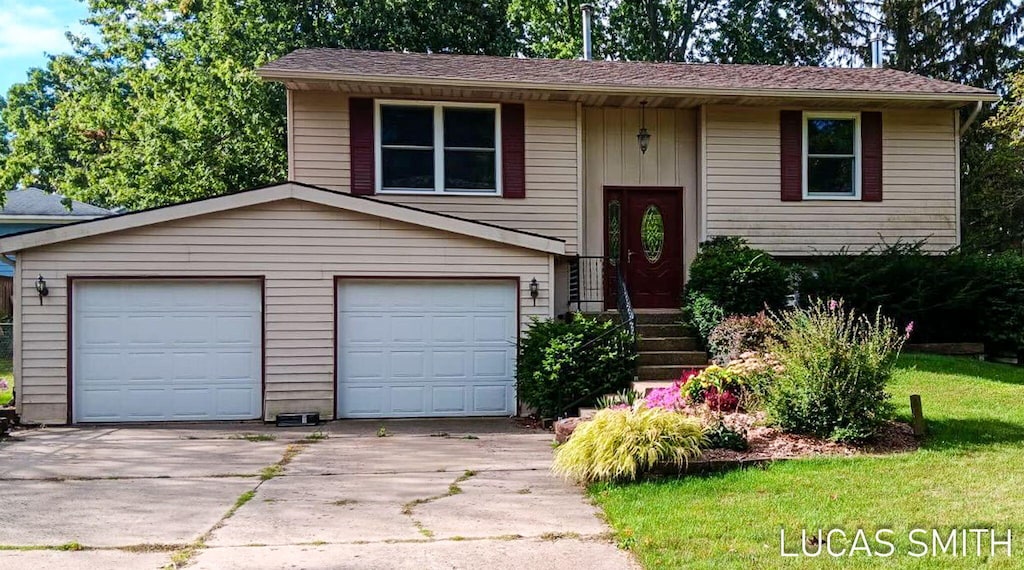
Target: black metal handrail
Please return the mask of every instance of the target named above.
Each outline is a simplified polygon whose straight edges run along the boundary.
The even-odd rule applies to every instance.
[[[628,338],[629,348],[635,351],[637,339],[636,332],[636,315],[631,302],[625,280],[619,267],[615,267],[615,282],[619,322],[614,326],[582,344],[574,350],[574,362],[581,362],[588,361],[584,356],[596,347],[604,346],[604,341],[609,338],[619,338],[623,330],[629,331]],[[582,403],[589,401],[605,393],[614,387],[614,383],[608,383],[576,400],[567,405],[561,406],[559,416],[564,417],[567,412],[578,407]],[[620,353],[625,346],[619,346]],[[613,267],[610,263],[604,267]]]
[[[603,278],[604,272],[609,265],[608,258],[601,256],[582,256],[578,255],[570,258],[569,263],[569,298],[570,306],[576,304],[576,311],[583,311],[583,303],[604,303],[605,285]]]

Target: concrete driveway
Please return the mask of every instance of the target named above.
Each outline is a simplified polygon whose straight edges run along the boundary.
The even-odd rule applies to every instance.
[[[634,568],[629,556],[616,548],[598,512],[578,489],[550,476],[551,434],[517,427],[506,420],[448,421],[336,422],[323,427],[279,429],[256,424],[223,424],[196,426],[53,428],[24,431],[0,445],[0,568],[7,570],[61,568],[140,568],[187,567],[200,569],[439,568]],[[382,425],[388,436],[377,436]]]

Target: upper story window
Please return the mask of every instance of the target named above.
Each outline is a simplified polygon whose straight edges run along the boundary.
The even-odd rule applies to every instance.
[[[806,112],[804,116],[804,132],[803,199],[861,199],[861,141],[859,113],[822,113]]]
[[[500,195],[500,104],[438,103],[407,101],[377,101],[376,153],[378,193],[427,193],[477,195]]]

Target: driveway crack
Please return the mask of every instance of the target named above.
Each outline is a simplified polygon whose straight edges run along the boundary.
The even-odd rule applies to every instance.
[[[467,470],[450,484],[446,492],[436,495],[428,497],[415,499],[406,503],[402,508],[402,514],[409,516],[411,521],[419,533],[429,539],[434,538],[434,532],[429,529],[418,519],[414,517],[414,509],[418,506],[426,504],[448,497],[460,494],[463,492],[459,484],[468,480],[478,473],[472,470]]]
[[[258,490],[266,481],[282,475],[285,467],[306,447],[315,442],[315,440],[292,443],[285,450],[280,460],[261,470],[260,479],[252,489],[241,494],[235,502],[215,524],[191,543],[171,554],[171,562],[165,566],[165,570],[177,570],[185,567],[192,563],[200,551],[206,548],[206,544],[214,532],[223,527],[230,518],[243,506],[255,497]]]

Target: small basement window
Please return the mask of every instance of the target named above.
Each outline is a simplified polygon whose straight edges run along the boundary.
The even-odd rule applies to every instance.
[[[500,195],[500,105],[460,103],[454,104],[408,101],[378,101],[376,112],[376,145],[377,191],[383,193],[432,193],[474,195]]]
[[[803,138],[803,199],[859,199],[861,194],[860,166],[861,156],[860,113],[804,113]]]

